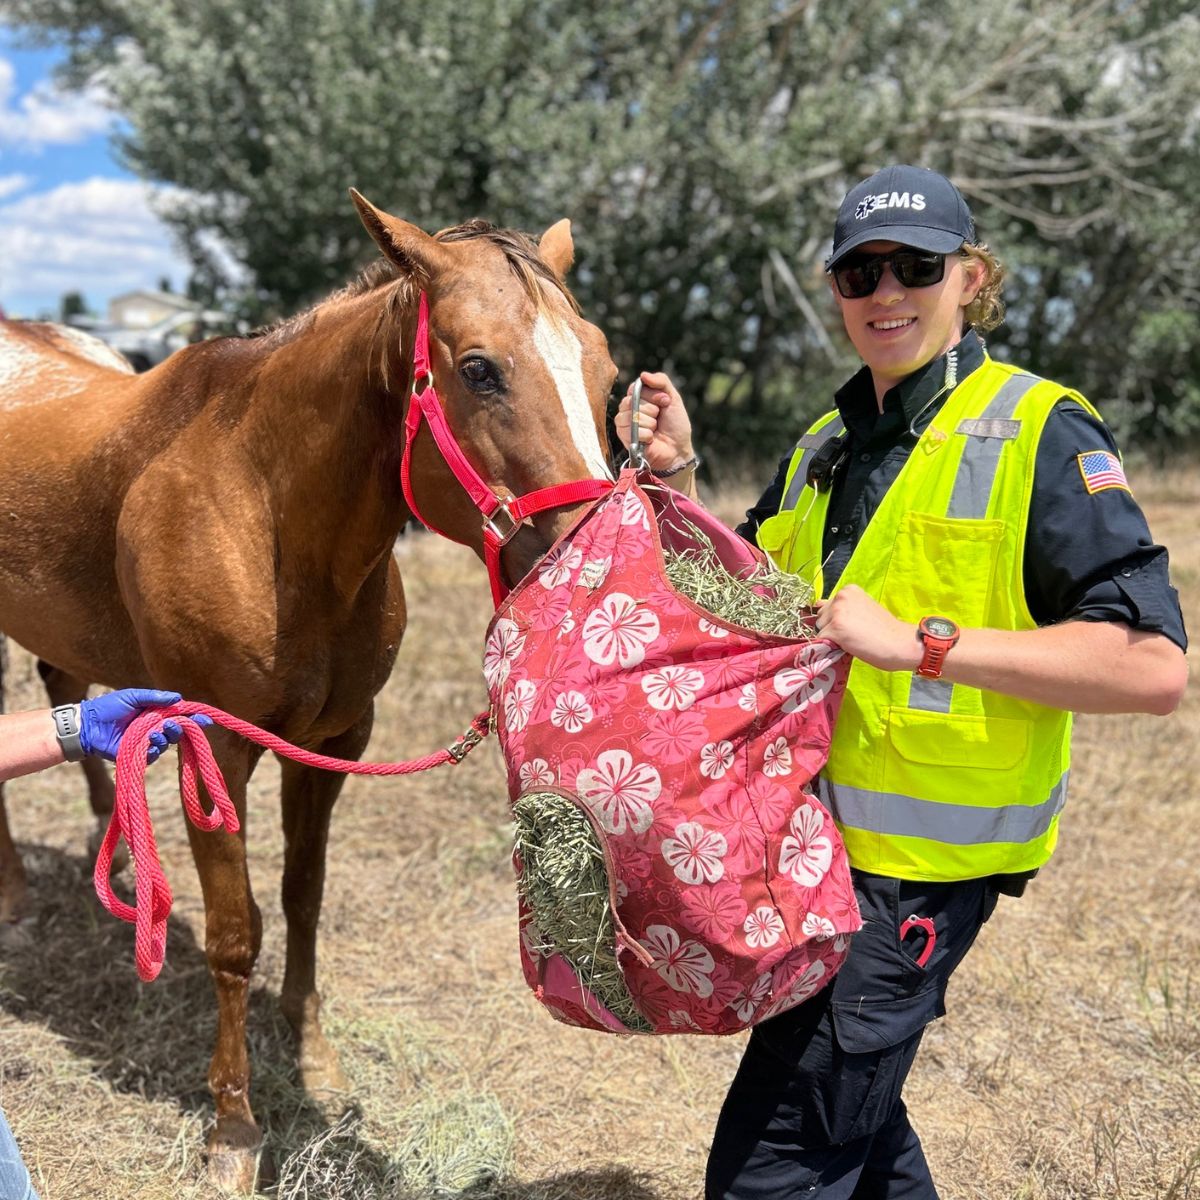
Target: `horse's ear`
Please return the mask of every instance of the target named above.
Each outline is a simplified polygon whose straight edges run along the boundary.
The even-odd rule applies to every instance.
[[[448,264],[448,255],[440,243],[413,224],[392,216],[374,206],[354,188],[350,188],[350,194],[365,228],[385,256],[407,273],[428,279]]]
[[[573,262],[574,256],[574,248],[569,219],[564,218],[547,229],[542,235],[539,242],[539,255],[560,280],[564,280]]]

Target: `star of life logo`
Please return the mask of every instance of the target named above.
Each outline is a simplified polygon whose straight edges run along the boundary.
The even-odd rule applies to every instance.
[[[893,191],[869,195],[859,202],[855,211],[855,218],[859,220],[865,219],[878,209],[907,208],[913,211],[923,211],[926,205],[925,197],[922,193],[897,192]]]

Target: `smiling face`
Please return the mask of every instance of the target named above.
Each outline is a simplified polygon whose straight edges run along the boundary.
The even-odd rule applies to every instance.
[[[831,278],[830,284],[850,340],[872,374],[879,405],[887,390],[943,354],[960,340],[964,327],[964,310],[982,287],[984,271],[981,263],[950,253],[942,281],[927,287],[904,288],[888,265],[872,295],[859,299],[843,298]],[[885,254],[900,248],[897,242],[875,240],[856,249],[859,254]]]

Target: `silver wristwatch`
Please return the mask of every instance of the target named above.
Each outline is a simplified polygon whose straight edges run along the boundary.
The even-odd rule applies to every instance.
[[[54,707],[52,711],[56,738],[66,760],[70,762],[80,762],[85,756],[80,736],[80,707],[77,703]]]

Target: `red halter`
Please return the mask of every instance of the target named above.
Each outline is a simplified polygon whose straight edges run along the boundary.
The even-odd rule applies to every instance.
[[[500,552],[529,516],[548,509],[567,506],[594,499],[614,487],[613,481],[590,478],[547,487],[518,498],[504,500],[489,487],[464,455],[447,423],[434,384],[429,348],[429,313],[426,295],[421,292],[414,349],[414,379],[412,396],[405,422],[405,444],[401,468],[401,481],[405,499],[412,514],[427,528],[451,540],[465,543],[433,525],[421,514],[416,504],[410,477],[411,453],[423,416],[446,463],[478,509],[483,513],[483,547],[494,603],[498,606],[508,593],[500,574]],[[424,380],[423,390],[417,391],[418,381]]]

